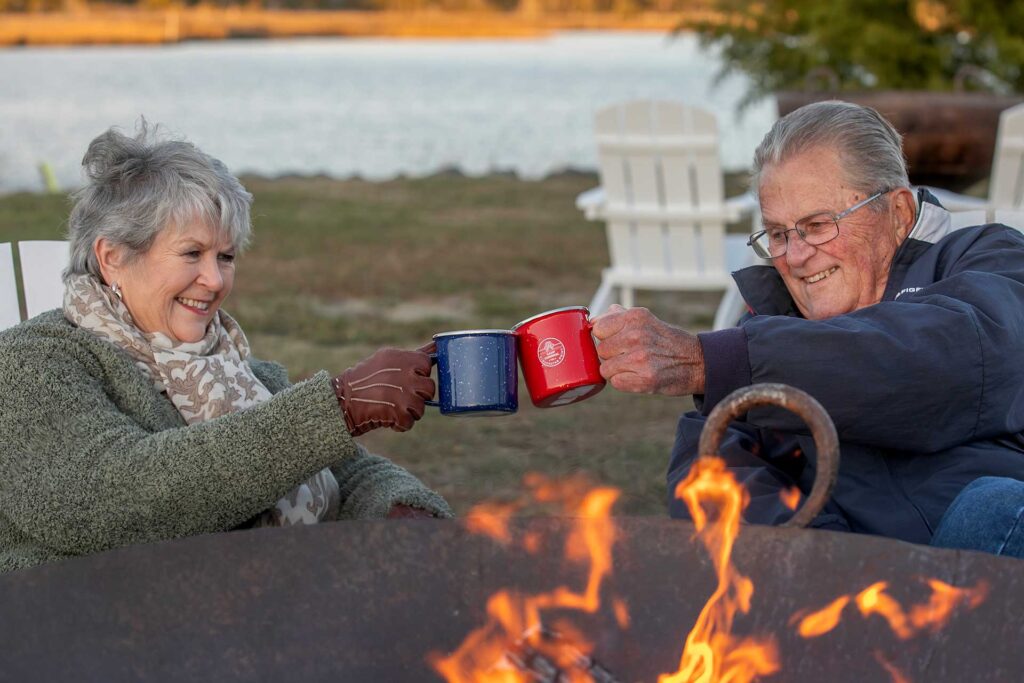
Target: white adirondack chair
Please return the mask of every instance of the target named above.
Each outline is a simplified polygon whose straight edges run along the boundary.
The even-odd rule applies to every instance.
[[[10,243],[0,243],[0,329],[5,329],[19,323],[21,319],[12,248]]]
[[[601,283],[590,304],[591,314],[602,313],[613,301],[614,290],[618,290],[621,304],[630,307],[635,289],[700,291],[725,290],[732,285],[730,271],[754,263],[754,255],[746,244],[747,235],[726,235],[726,224],[758,211],[757,201],[749,194],[726,200],[719,160],[717,122],[711,113],[675,102],[640,100],[613,105],[597,112],[595,119],[601,186],[580,194],[575,202],[588,219],[606,221],[611,266],[603,271]]]
[[[993,212],[999,210],[1024,210],[1024,103],[1003,111],[1000,116],[991,174],[989,184],[989,197],[985,199],[959,194],[938,188],[928,188],[950,212],[979,209],[987,212],[985,220],[980,221],[976,224],[983,224],[994,220]]]
[[[0,243],[0,330],[13,326],[25,319],[62,305],[64,288],[61,275],[69,260],[68,243],[64,241],[24,241],[16,244],[21,263],[21,281],[17,281],[14,265],[14,252],[12,243]],[[24,301],[26,316],[22,318],[19,300],[19,288]]]

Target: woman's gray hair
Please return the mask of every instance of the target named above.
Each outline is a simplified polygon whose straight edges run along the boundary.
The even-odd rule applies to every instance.
[[[129,261],[146,252],[161,231],[171,226],[182,227],[193,221],[202,220],[219,232],[218,237],[230,242],[238,252],[247,246],[251,235],[250,214],[252,196],[221,162],[184,140],[161,139],[159,127],[151,129],[143,118],[136,136],[129,137],[112,128],[95,138],[90,144],[82,162],[88,183],[73,195],[74,204],[69,219],[70,262],[63,278],[81,274],[91,274],[103,280],[93,246],[100,237],[126,248]]]
[[[866,195],[884,189],[892,189],[910,186],[900,133],[873,108],[835,100],[806,105],[777,120],[758,147],[755,153],[751,187],[758,188],[761,173],[766,166],[782,163],[793,157],[817,147],[827,147],[837,150],[844,170],[845,182]],[[885,204],[878,202],[873,204],[876,210],[882,210]]]

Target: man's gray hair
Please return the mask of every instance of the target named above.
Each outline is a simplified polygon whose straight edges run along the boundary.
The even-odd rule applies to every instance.
[[[827,147],[837,150],[844,170],[845,182],[862,193],[870,194],[883,189],[892,189],[910,186],[900,135],[892,125],[873,108],[834,100],[806,105],[777,120],[758,147],[755,153],[752,186],[757,191],[761,173],[766,166],[782,163],[804,152],[820,147]],[[877,203],[879,211],[885,204]]]
[[[161,139],[158,128],[151,129],[143,118],[136,136],[129,137],[112,128],[95,138],[90,144],[82,162],[88,183],[73,195],[74,204],[69,219],[70,262],[64,278],[87,273],[102,278],[94,247],[97,240],[103,238],[126,249],[127,258],[131,260],[148,251],[159,233],[170,226],[183,227],[192,221],[201,220],[216,230],[219,238],[229,241],[236,250],[242,251],[251,239],[250,212],[252,196],[221,162],[183,140]]]

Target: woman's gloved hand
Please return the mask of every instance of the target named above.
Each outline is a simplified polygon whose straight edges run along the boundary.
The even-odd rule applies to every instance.
[[[400,432],[408,431],[423,414],[425,400],[433,398],[435,391],[434,381],[430,379],[431,361],[426,352],[432,348],[432,344],[415,351],[409,351],[390,348],[381,349],[333,379],[332,383],[351,436],[359,436],[379,427],[388,427]]]

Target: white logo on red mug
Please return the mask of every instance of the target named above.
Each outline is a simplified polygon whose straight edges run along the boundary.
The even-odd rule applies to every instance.
[[[539,343],[537,352],[538,358],[542,365],[549,368],[557,366],[562,363],[565,357],[565,347],[563,343],[556,338],[545,338]]]

